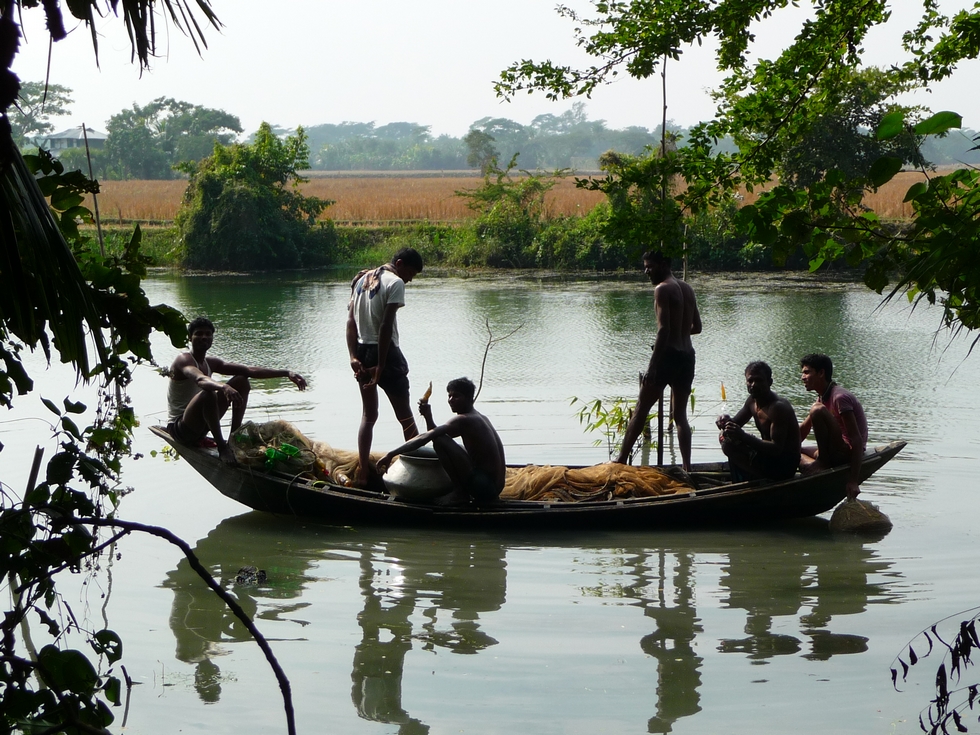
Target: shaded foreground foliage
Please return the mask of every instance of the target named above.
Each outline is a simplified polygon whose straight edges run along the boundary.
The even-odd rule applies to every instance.
[[[974,683],[951,690],[950,685],[958,686],[963,678],[967,667],[974,665],[973,657],[980,647],[980,640],[976,627],[980,612],[980,607],[949,617],[932,625],[929,629],[920,632],[894,661],[891,670],[892,681],[897,690],[899,674],[904,684],[907,680],[911,668],[934,653],[938,649],[943,653],[935,678],[936,696],[920,715],[919,723],[922,730],[933,735],[970,731],[965,722],[967,711],[976,714],[976,706],[980,704],[980,684]],[[939,628],[972,611],[973,616],[960,621],[958,631],[949,642],[944,639]]]
[[[37,449],[25,490],[20,493],[0,478],[0,573],[10,595],[0,625],[0,732],[69,733],[107,733],[123,697],[123,643],[113,630],[93,627],[87,616],[76,614],[58,592],[55,580],[63,573],[95,572],[122,534],[142,529],[167,537],[167,531],[127,523],[114,518],[124,490],[119,483],[123,457],[131,455],[131,436],[137,420],[125,391],[136,363],[151,359],[150,333],[164,331],[178,348],[187,340],[184,316],[166,305],[150,305],[140,285],[146,265],[139,248],[141,233],[138,228],[119,254],[106,256],[88,242],[78,223],[92,223],[92,214],[81,206],[83,194],[96,191],[98,186],[45,154],[24,159],[17,149],[6,113],[20,87],[10,68],[17,50],[19,12],[43,7],[52,41],[66,36],[60,1],[6,0],[0,4],[0,238],[0,406],[9,407],[37,388],[21,359],[26,350],[40,350],[49,362],[53,356],[74,367],[79,382],[98,384],[94,410],[68,395],[59,401],[39,398],[54,417],[51,431],[59,449],[42,470],[42,450]],[[137,57],[144,68],[155,51],[155,15],[161,7],[173,25],[203,44],[197,13],[214,25],[218,25],[207,0],[109,0],[79,0],[69,3],[70,12],[90,28],[97,46],[93,17],[109,11],[123,15]],[[283,689],[289,732],[295,731],[287,682]],[[99,528],[113,529],[108,539],[100,535]]]

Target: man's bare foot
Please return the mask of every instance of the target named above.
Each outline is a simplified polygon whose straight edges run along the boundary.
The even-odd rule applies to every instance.
[[[223,447],[219,448],[218,453],[219,458],[226,466],[237,466],[238,462],[231,447],[226,444]]]

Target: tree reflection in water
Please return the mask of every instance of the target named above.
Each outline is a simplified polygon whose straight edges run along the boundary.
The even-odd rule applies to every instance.
[[[301,542],[283,534],[281,544],[257,542],[256,536],[268,536],[274,532],[267,518],[257,513],[247,513],[223,521],[195,546],[195,554],[252,619],[290,622],[302,628],[307,622],[291,616],[310,604],[297,601],[305,585],[315,579],[307,573],[317,560],[329,557],[330,552],[305,548]],[[203,702],[216,702],[220,699],[222,674],[215,660],[229,653],[221,644],[253,641],[251,634],[190,567],[185,557],[162,584],[175,592],[170,617],[170,627],[176,639],[176,659],[195,665],[195,689]],[[239,570],[250,565],[266,571],[269,582],[253,585],[235,584]],[[258,605],[256,598],[263,599],[262,612],[256,616]]]

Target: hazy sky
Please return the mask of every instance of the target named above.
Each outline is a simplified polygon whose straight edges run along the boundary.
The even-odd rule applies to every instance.
[[[253,132],[263,120],[286,127],[348,121],[385,123],[403,120],[431,126],[433,134],[463,135],[473,121],[486,116],[506,117],[525,124],[541,113],[561,114],[572,101],[549,102],[542,94],[522,95],[509,104],[496,98],[492,85],[502,68],[523,58],[584,65],[588,58],[574,45],[573,24],[558,16],[552,0],[363,0],[340,2],[336,0],[212,0],[224,28],[205,30],[208,46],[199,57],[189,39],[160,22],[160,57],[143,76],[130,61],[130,48],[121,19],[111,17],[100,22],[100,67],[96,66],[89,33],[80,25],[52,50],[50,81],[73,89],[72,116],[53,119],[56,131],[81,124],[104,131],[107,118],[123,109],[164,95],[239,115],[246,132]],[[686,126],[710,117],[714,109],[707,91],[718,82],[710,49],[694,47],[668,69],[668,118]],[[599,90],[585,104],[590,119],[604,119],[612,129],[635,125],[653,128],[660,121],[662,98],[659,76],[642,82],[626,78]],[[915,100],[936,110],[951,109],[963,114],[965,127],[980,128],[980,96],[975,92],[979,63],[970,61],[954,78]],[[45,77],[48,43],[40,10],[24,10],[26,41],[13,67],[23,81],[40,81]],[[872,62],[883,65],[901,60],[900,30],[912,24],[919,2],[899,0],[890,29],[878,32],[867,44]],[[758,28],[762,54],[770,57],[796,32],[802,11],[790,7]],[[967,0],[947,0],[947,8],[968,6]],[[587,0],[573,0],[567,4],[588,10]]]

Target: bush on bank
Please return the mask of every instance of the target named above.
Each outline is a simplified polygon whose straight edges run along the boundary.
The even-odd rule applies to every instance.
[[[323,267],[337,265],[364,267],[387,261],[399,248],[412,247],[419,251],[426,264],[452,268],[534,268],[576,271],[609,271],[634,269],[639,266],[621,244],[611,243],[602,235],[607,211],[603,204],[581,217],[560,217],[546,220],[531,229],[526,223],[507,223],[499,212],[488,222],[430,223],[426,222],[380,226],[336,226],[331,222],[319,223],[302,236],[294,252],[302,252],[302,267]],[[704,271],[731,270],[767,270],[774,268],[767,252],[763,248],[747,246],[745,237],[735,232],[727,218],[716,213],[692,218],[687,225],[688,267]],[[266,270],[296,266],[270,264],[259,260],[255,269],[237,265],[197,265],[186,257],[186,251],[177,228],[144,226],[141,250],[156,266],[221,270]],[[119,252],[132,234],[132,228],[113,226],[104,231],[107,253]],[[525,234],[519,241],[507,242],[505,233],[522,230]]]

